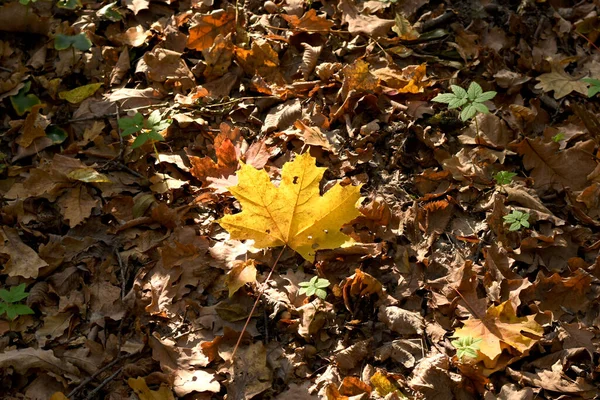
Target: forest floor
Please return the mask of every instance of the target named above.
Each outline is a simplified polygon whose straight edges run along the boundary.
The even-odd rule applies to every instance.
[[[598,2],[557,0],[313,1],[126,0],[113,3],[82,0],[0,1],[0,313],[0,395],[2,399],[298,399],[588,399],[600,397],[600,125],[596,95],[600,90],[600,21]],[[276,238],[270,228],[288,224],[295,237]],[[313,180],[295,193],[299,171]],[[277,218],[264,214],[277,201]]]

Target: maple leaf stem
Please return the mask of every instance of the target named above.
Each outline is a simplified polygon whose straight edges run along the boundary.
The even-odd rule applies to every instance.
[[[247,328],[257,306],[267,286],[267,284],[271,277],[273,272],[279,261],[283,253],[287,246],[285,244],[274,262],[261,290],[254,303],[249,315],[246,320],[243,328],[239,336],[235,346],[233,350],[231,358],[231,362],[233,363],[234,357],[239,346],[241,342],[243,336]]]

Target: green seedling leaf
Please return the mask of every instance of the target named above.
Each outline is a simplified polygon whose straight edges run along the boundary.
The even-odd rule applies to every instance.
[[[38,1],[36,0],[19,0],[19,3],[23,5],[27,6],[31,3],[34,3]]]
[[[99,10],[97,11],[97,15],[101,17],[109,20],[113,22],[117,22],[121,20],[122,20],[123,16],[116,10],[113,8],[116,6],[117,2],[113,2],[103,7]]]
[[[46,130],[46,136],[51,139],[54,144],[59,144],[63,142],[67,139],[68,135],[68,133],[63,129],[55,125],[50,125]]]
[[[303,282],[299,283],[300,289],[298,294],[304,294],[308,297],[315,295],[320,298],[324,300],[327,295],[326,288],[331,284],[327,279],[323,279],[316,276],[314,276],[311,280],[307,282]]]
[[[27,306],[22,304],[14,304],[28,297],[29,293],[25,292],[25,283],[11,287],[9,291],[5,289],[0,289],[0,298],[3,302],[0,302],[0,315],[6,313],[8,318],[13,321],[18,315],[34,314],[33,310]]]
[[[60,34],[56,34],[54,46],[56,50],[65,50],[71,47],[81,51],[87,51],[92,47],[92,43],[83,32],[79,34],[70,36],[68,35]]]
[[[590,85],[588,89],[588,98],[590,98],[594,96],[600,92],[600,80],[598,79],[589,78],[585,78],[581,80]]]
[[[0,299],[7,303],[13,303],[18,302],[28,297],[29,294],[24,291],[26,286],[24,283],[17,286],[12,286],[8,292],[6,289],[0,289]]]
[[[553,142],[558,143],[565,139],[565,134],[559,132],[559,133],[555,135],[551,138]]]
[[[139,112],[132,117],[121,118],[118,124],[120,129],[122,130],[121,135],[122,137],[128,136],[134,133],[140,132],[144,128],[143,124],[144,122],[142,114]]]
[[[17,115],[22,116],[34,106],[41,103],[40,99],[36,95],[32,94],[27,94],[29,91],[31,86],[31,82],[26,82],[24,85],[15,96],[11,96],[10,99],[12,105]]]
[[[466,337],[462,337],[452,341],[451,343],[457,350],[457,358],[462,361],[465,357],[472,358],[477,358],[478,354],[477,353],[479,349],[479,343],[483,339],[475,339],[472,337],[468,336]]]
[[[516,173],[505,171],[499,171],[494,177],[494,178],[499,185],[506,185],[511,183],[513,178],[517,175]]]
[[[494,98],[497,93],[493,91],[484,92],[480,85],[476,82],[472,82],[467,91],[458,85],[451,85],[452,93],[447,93],[439,94],[431,101],[448,104],[448,109],[463,108],[460,115],[461,121],[466,121],[472,118],[478,113],[489,113],[488,107],[483,103]]]
[[[56,4],[57,6],[58,7],[63,9],[74,10],[82,7],[82,3],[78,0],[58,0]]]
[[[530,226],[528,221],[530,217],[530,213],[526,213],[516,210],[514,210],[509,214],[503,217],[505,223],[510,224],[509,231],[516,231],[524,227],[529,228]]]
[[[76,104],[81,102],[92,95],[104,84],[100,83],[94,83],[92,84],[84,85],[68,91],[59,92],[59,98],[66,100],[71,103]]]

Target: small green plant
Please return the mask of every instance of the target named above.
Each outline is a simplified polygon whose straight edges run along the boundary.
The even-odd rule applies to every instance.
[[[169,127],[172,122],[170,119],[163,120],[159,110],[154,110],[146,120],[144,120],[143,115],[139,112],[132,117],[121,118],[119,121],[119,128],[122,129],[121,136],[125,137],[133,134],[137,134],[135,139],[132,144],[132,148],[136,148],[140,147],[150,140],[159,141],[165,141],[164,137],[160,133]]]
[[[509,231],[516,231],[524,227],[529,228],[530,226],[529,222],[530,214],[515,210],[514,209],[511,213],[503,217],[506,224],[510,224]]]
[[[300,283],[301,288],[299,291],[300,294],[305,294],[309,297],[315,295],[320,298],[324,300],[327,295],[326,288],[331,284],[327,279],[323,279],[315,276],[309,281]]]
[[[600,92],[600,81],[599,79],[587,78],[583,78],[582,81],[589,84],[588,91],[588,98],[590,98],[594,96]]]
[[[24,85],[15,96],[11,96],[10,99],[12,105],[17,115],[22,116],[28,111],[29,111],[36,105],[41,104],[40,99],[36,95],[32,94],[28,94],[31,88],[31,81],[27,81]]]
[[[34,314],[34,311],[29,307],[23,304],[17,304],[22,300],[28,297],[29,293],[25,293],[25,283],[11,287],[9,292],[5,289],[0,289],[0,315],[6,313],[7,317],[12,320],[21,315]]]
[[[106,5],[97,11],[97,15],[101,17],[105,18],[111,21],[116,22],[122,20],[123,16],[117,11],[115,5],[116,7],[117,2],[113,2]]]
[[[492,91],[484,92],[480,85],[476,82],[472,82],[467,91],[458,85],[451,85],[452,93],[447,93],[439,94],[431,101],[448,104],[448,109],[462,108],[460,117],[463,122],[472,118],[478,113],[489,113],[488,107],[483,103],[494,98],[498,92]]]
[[[558,143],[565,139],[565,134],[559,132],[559,133],[555,135],[551,138],[553,142]]]
[[[465,357],[474,358],[478,356],[477,352],[479,349],[479,343],[483,339],[475,339],[470,336],[462,337],[452,341],[451,343],[457,350],[457,356],[460,361]]]
[[[57,34],[55,38],[54,47],[57,50],[65,50],[69,48],[76,49],[82,51],[87,51],[92,47],[92,43],[88,37],[84,33],[80,33],[75,35],[71,35]]]
[[[513,178],[518,174],[512,172],[506,171],[500,171],[494,175],[494,179],[495,179],[498,185],[506,185],[511,183]]]
[[[19,3],[23,5],[28,6],[31,4],[29,3],[34,3],[38,1],[36,0],[19,0]]]
[[[58,8],[66,9],[70,10],[74,10],[82,7],[82,4],[80,0],[58,0],[56,4]]]

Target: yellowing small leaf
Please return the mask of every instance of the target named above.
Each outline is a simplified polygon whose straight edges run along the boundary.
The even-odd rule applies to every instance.
[[[245,262],[238,262],[232,269],[228,274],[226,278],[226,284],[229,290],[229,297],[232,297],[235,292],[247,283],[255,282],[257,272],[256,268],[256,264],[254,260],[249,260]]]
[[[534,316],[518,317],[509,300],[497,306],[493,306],[488,309],[482,319],[474,317],[470,318],[464,322],[464,326],[455,331],[454,337],[463,338],[470,336],[474,339],[482,339],[479,343],[479,353],[483,356],[482,359],[488,368],[493,367],[497,359],[502,352],[503,348],[512,348],[520,353],[524,353],[532,347],[543,335],[543,327],[534,321]],[[528,333],[528,336],[523,335],[522,332]]]
[[[540,82],[534,87],[537,89],[541,89],[545,92],[554,91],[554,98],[559,99],[569,94],[573,91],[578,92],[586,96],[588,91],[587,84],[579,79],[575,79],[557,66],[553,66],[553,72],[543,74],[537,77]]]
[[[340,231],[341,226],[361,214],[355,206],[360,197],[360,186],[342,186],[338,183],[321,197],[319,191],[319,184],[326,168],[315,167],[315,158],[306,153],[283,165],[280,187],[274,186],[266,172],[241,163],[241,168],[238,172],[238,185],[228,188],[241,204],[242,213],[224,216],[219,222],[231,235],[231,239],[253,239],[257,248],[275,247],[286,245],[299,253],[308,261],[314,261],[316,249],[330,249],[339,247],[351,239]]]
[[[158,391],[153,391],[149,389],[146,382],[144,378],[139,377],[139,378],[128,378],[128,384],[134,391],[140,400],[174,400],[174,396],[171,390],[167,387],[162,384]]]
[[[76,104],[81,102],[92,95],[104,84],[100,83],[95,83],[78,87],[69,91],[59,92],[59,98],[66,100],[72,104]]]
[[[78,168],[68,173],[67,176],[72,179],[80,181],[89,183],[93,182],[100,183],[109,183],[113,182],[104,174],[98,172],[92,168]]]

